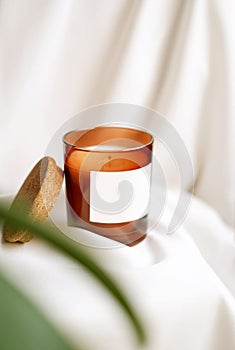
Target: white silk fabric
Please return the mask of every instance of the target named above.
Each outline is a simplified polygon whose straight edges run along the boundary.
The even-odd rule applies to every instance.
[[[147,239],[131,250],[126,247],[118,250],[98,250],[94,252],[107,269],[118,279],[141,317],[149,333],[149,344],[144,348],[150,350],[233,350],[235,346],[235,295],[234,268],[235,254],[233,233],[234,213],[235,89],[235,48],[234,43],[235,23],[234,19],[235,5],[232,0],[22,0],[1,0],[0,12],[0,194],[15,193],[30,169],[43,154],[54,133],[63,123],[83,109],[98,104],[116,102],[135,104],[148,107],[158,111],[173,124],[185,143],[193,163],[195,196],[185,222],[174,235],[168,236],[158,228],[152,230]],[[35,239],[27,245],[0,244],[0,267],[31,297],[64,334],[70,337],[75,344],[87,344],[93,349],[136,350],[128,324],[116,305],[94,281],[71,261]],[[170,188],[176,186],[177,178],[173,163],[166,157],[163,161]],[[172,206],[167,209],[172,216]]]
[[[53,134],[61,124],[84,108],[107,102],[123,102],[146,106],[158,111],[166,117],[176,128],[182,137],[189,151],[194,167],[195,194],[214,207],[229,224],[233,223],[234,208],[235,118],[234,94],[235,90],[235,54],[233,35],[235,29],[233,16],[235,3],[231,0],[98,0],[35,0],[10,1],[5,0],[1,1],[0,21],[0,93],[1,121],[0,136],[2,147],[0,154],[0,193],[15,192],[29,170],[42,155]],[[166,172],[170,178],[170,183],[174,185],[175,176],[170,165]]]

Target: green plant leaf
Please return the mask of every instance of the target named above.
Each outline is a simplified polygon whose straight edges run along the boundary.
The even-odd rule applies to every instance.
[[[0,271],[0,350],[72,350],[72,347],[68,343],[53,327],[32,303],[7,280]]]
[[[101,268],[85,250],[65,236],[57,229],[45,224],[36,224],[28,217],[23,215],[16,209],[8,211],[6,204],[2,201],[0,201],[0,218],[6,221],[9,226],[26,229],[29,231],[42,238],[56,247],[69,256],[73,258],[85,268],[107,289],[120,305],[129,319],[135,331],[137,338],[140,343],[144,343],[146,340],[145,330],[135,311],[130,304],[122,291],[117,284],[109,274]]]

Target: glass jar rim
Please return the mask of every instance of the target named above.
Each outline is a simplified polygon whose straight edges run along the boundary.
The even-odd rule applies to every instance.
[[[68,146],[75,149],[86,152],[108,153],[136,151],[149,146],[153,144],[154,138],[150,133],[142,129],[133,128],[124,126],[98,126],[93,128],[76,130],[76,129],[68,131],[63,137],[63,143]],[[139,146],[129,147],[123,147],[119,149],[108,149],[103,150],[94,148],[89,150],[89,147],[96,147],[101,143],[97,142],[97,143],[93,142],[91,145],[87,146],[76,145],[78,138],[75,138],[75,142],[69,141],[68,137],[75,134],[77,135],[84,136],[88,135],[88,133],[96,132],[98,130],[100,138],[101,136],[100,131],[109,131],[109,136],[112,131],[117,134],[117,132],[124,133],[130,133],[128,138],[120,137],[122,136],[113,138],[111,137],[106,140],[119,139],[127,139],[139,142]],[[146,138],[146,142],[142,142],[138,140],[138,135],[140,138]],[[133,134],[135,134],[136,138],[133,137]],[[130,135],[132,133],[132,138]]]

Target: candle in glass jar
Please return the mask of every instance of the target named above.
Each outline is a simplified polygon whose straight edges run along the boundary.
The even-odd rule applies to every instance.
[[[128,245],[132,245],[145,238],[150,190],[150,183],[153,137],[144,131],[129,128],[117,127],[98,127],[90,130],[72,131],[64,136],[65,169],[67,204],[68,225],[81,227]]]

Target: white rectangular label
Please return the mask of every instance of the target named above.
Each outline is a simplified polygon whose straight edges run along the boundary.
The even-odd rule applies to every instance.
[[[90,174],[90,221],[98,223],[123,223],[139,219],[145,216],[148,212],[150,193],[151,163],[146,166],[141,168],[127,171],[113,172],[91,171]]]

